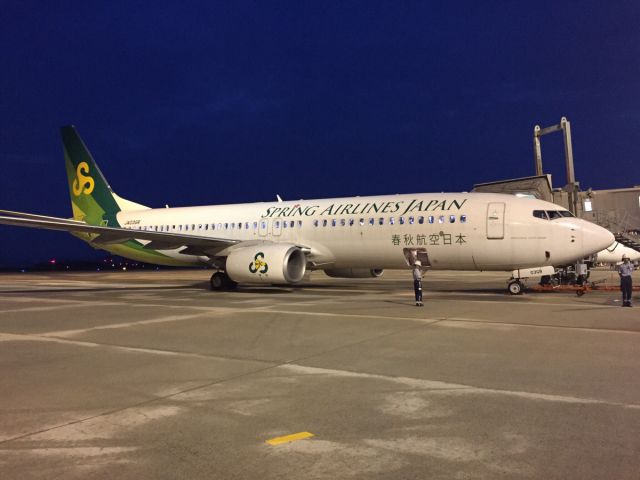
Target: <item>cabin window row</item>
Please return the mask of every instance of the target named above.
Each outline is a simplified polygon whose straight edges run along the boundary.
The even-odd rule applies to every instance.
[[[407,224],[411,225],[416,224],[433,224],[456,223],[456,221],[463,223],[467,223],[467,215],[442,215],[438,216],[425,216],[393,217],[365,218],[333,219],[313,220],[314,227],[325,226],[354,226],[356,223],[361,226],[367,225],[403,225]],[[222,223],[200,224],[138,226],[137,230],[164,232],[208,231],[236,229],[239,230],[257,230],[260,222],[260,229],[267,229],[267,221],[263,220],[259,222],[228,222]],[[273,225],[275,229],[284,228],[301,228],[303,224],[302,220],[273,220]]]
[[[401,225],[408,224],[425,224],[423,223],[434,224],[455,223],[458,219],[460,223],[467,223],[467,215],[461,215],[458,217],[455,215],[441,216],[415,216],[403,217],[380,217],[376,218],[372,217],[356,219],[352,218],[346,219],[332,219],[314,220],[312,224],[316,227],[321,226],[353,226],[357,222],[360,226],[369,225],[393,225],[397,224]]]
[[[258,229],[258,221],[251,222],[232,222],[205,224],[164,225],[142,226],[137,226],[137,230],[165,232],[175,232],[203,230],[208,231],[236,229],[241,230]],[[289,228],[302,227],[302,220],[292,221],[275,221],[274,224],[279,229],[281,224],[282,228]],[[266,228],[266,222],[262,221],[261,228]],[[128,229],[133,227],[124,227]]]

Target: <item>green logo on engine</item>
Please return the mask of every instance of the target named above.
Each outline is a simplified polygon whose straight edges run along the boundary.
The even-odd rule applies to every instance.
[[[249,271],[254,274],[256,273],[263,274],[267,273],[268,269],[268,264],[264,260],[264,255],[262,252],[258,252],[254,257],[254,261],[249,264]]]

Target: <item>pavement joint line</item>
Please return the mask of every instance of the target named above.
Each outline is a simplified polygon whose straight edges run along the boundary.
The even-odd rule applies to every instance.
[[[97,307],[110,306],[115,305],[111,302],[94,302],[90,304],[74,302],[74,303],[63,304],[46,306],[36,307],[31,307],[19,308],[3,310],[0,309],[0,315],[8,313],[36,312],[43,311],[48,311],[66,309],[89,307]]]
[[[60,338],[53,335],[44,336],[40,334],[22,334],[0,333],[0,342],[5,341],[38,341],[68,344],[93,348],[100,347],[133,352],[167,356],[176,356],[209,360],[236,361],[263,363],[273,363],[273,361],[251,358],[204,354],[199,353],[138,347],[105,343],[100,343],[64,338]]]
[[[618,329],[602,328],[562,325],[535,324],[527,323],[518,323],[488,320],[467,318],[468,317],[450,317],[443,320],[444,321],[463,322],[480,324],[501,325],[519,327],[553,329],[576,330],[600,333],[601,332],[609,333],[632,334],[640,334],[640,331],[624,329]]]
[[[207,315],[213,312],[202,312],[185,315],[176,315],[138,321],[124,323],[101,325],[80,329],[62,330],[35,334],[39,336],[50,337],[58,337],[71,336],[98,330],[103,330],[125,328],[141,325],[148,325],[152,324],[173,322],[191,319]]]

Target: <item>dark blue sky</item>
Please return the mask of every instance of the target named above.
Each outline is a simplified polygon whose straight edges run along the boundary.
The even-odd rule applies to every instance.
[[[584,189],[622,187],[640,183],[640,27],[640,2],[610,2],[183,2],[23,2],[5,3],[0,11],[0,208],[63,216],[71,216],[59,131],[60,125],[75,124],[117,194],[150,206],[208,204],[271,200],[278,193],[287,199],[392,193],[469,190],[474,183],[533,175],[532,131],[535,124],[551,125],[566,115],[572,123],[576,173]],[[0,266],[53,257],[88,257],[93,250],[64,233],[0,227]],[[562,143],[559,135],[543,138],[543,163],[558,187],[565,184]]]

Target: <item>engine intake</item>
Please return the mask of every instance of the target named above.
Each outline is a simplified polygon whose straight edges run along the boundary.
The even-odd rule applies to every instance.
[[[306,255],[297,247],[289,244],[272,244],[266,243],[253,246],[240,248],[231,252],[228,256],[226,262],[226,272],[230,278],[236,282],[263,283],[297,283],[303,279],[306,268]]]

